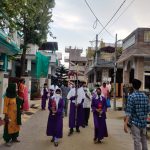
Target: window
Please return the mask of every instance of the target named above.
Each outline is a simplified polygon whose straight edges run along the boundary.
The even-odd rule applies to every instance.
[[[150,31],[145,31],[144,34],[144,42],[150,42]]]

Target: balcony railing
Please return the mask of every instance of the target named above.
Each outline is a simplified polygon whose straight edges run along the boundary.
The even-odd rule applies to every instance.
[[[85,66],[70,66],[69,70],[75,71],[79,70],[77,71],[81,71],[84,72],[85,70]]]
[[[67,53],[71,53],[70,52],[75,50],[80,51],[81,54],[83,51],[83,49],[81,48],[68,46],[68,47],[65,48],[65,52]]]

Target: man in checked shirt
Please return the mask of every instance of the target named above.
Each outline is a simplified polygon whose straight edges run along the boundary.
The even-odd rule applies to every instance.
[[[134,144],[134,150],[148,150],[147,144],[146,131],[147,120],[147,116],[149,112],[149,100],[147,96],[142,92],[139,91],[139,90],[141,86],[141,81],[134,79],[132,83],[133,89],[134,87],[134,92],[130,95],[129,96],[127,101],[126,116],[124,122],[124,130],[127,134],[128,132],[128,124],[130,124],[132,136],[133,136]]]

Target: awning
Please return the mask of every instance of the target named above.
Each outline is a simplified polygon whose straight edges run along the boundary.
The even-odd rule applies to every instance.
[[[150,57],[150,50],[146,48],[142,48],[138,49],[136,48],[132,48],[134,49],[130,49],[124,50],[122,54],[117,62],[117,63],[121,63],[127,60],[132,57]]]

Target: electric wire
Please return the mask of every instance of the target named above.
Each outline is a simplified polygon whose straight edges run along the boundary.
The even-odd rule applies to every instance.
[[[104,31],[105,29],[106,31],[110,36],[114,38],[114,37],[104,26],[95,14],[91,7],[87,1],[88,0],[84,0],[86,4],[96,19],[93,25],[94,30],[97,26],[97,22],[99,22],[99,24],[103,27]]]
[[[125,4],[126,0],[124,0],[117,10],[111,18],[104,27],[98,34],[99,36],[103,31],[108,25],[117,14],[124,4]]]
[[[135,0],[132,0],[126,8],[118,17],[111,25],[115,24],[119,19],[129,8],[133,3]]]

